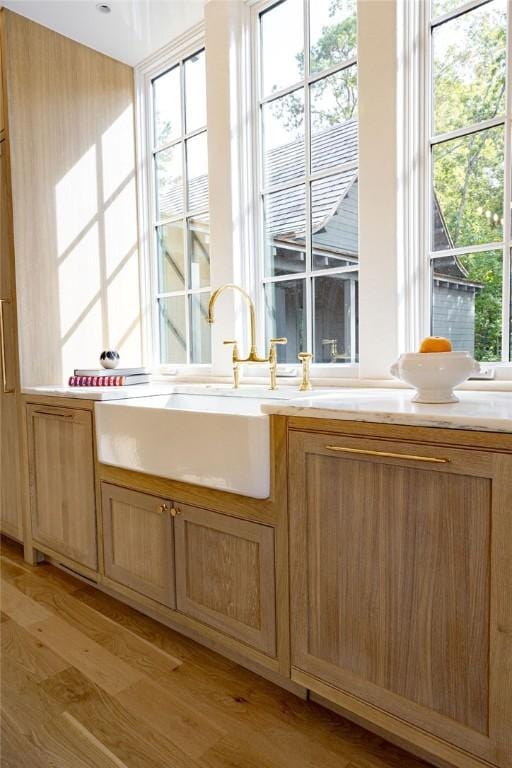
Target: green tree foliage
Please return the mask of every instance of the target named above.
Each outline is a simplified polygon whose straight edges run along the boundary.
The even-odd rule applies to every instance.
[[[333,23],[324,26],[318,40],[312,45],[310,53],[310,69],[311,73],[320,72],[352,57],[356,51],[357,37],[356,4],[355,0],[331,0],[328,14]],[[357,74],[355,66],[329,77],[319,80],[311,87],[311,120],[314,131],[324,129],[355,116],[357,112]],[[304,119],[304,105],[301,97],[293,93],[276,102],[273,111],[275,117],[280,119],[288,131],[300,129]],[[304,72],[304,52],[296,55],[302,77]]]
[[[459,260],[468,273],[471,279],[481,284],[483,289],[477,294],[475,301],[475,357],[482,362],[499,360],[501,355],[502,293],[502,252],[492,252],[490,253],[477,253],[460,257]]]
[[[503,113],[505,106],[506,46],[506,0],[495,1],[435,29],[433,44],[433,113],[434,133],[439,134],[478,123]],[[500,126],[436,145],[433,152],[433,175],[434,187],[453,246],[459,247],[503,240],[504,133]],[[484,362],[501,358],[502,281],[503,277],[501,254],[493,253],[467,255],[459,259],[471,280],[481,284],[475,303],[475,356]]]

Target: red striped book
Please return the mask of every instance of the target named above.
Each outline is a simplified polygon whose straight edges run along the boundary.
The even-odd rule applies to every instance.
[[[110,375],[78,376],[74,375],[69,377],[68,385],[72,387],[115,387],[139,384],[145,384],[150,382],[150,376],[146,374],[129,376],[121,375]]]

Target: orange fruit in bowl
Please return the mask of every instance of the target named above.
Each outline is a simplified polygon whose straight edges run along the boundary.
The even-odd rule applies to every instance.
[[[436,336],[429,336],[424,338],[420,345],[419,352],[422,353],[431,353],[452,352],[452,344],[450,340],[444,337]]]

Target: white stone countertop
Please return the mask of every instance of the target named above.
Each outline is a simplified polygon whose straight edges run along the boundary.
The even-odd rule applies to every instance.
[[[421,404],[411,403],[414,390],[380,389],[341,389],[334,392],[315,395],[315,391],[311,391],[311,397],[279,403],[263,403],[262,408],[263,413],[300,417],[371,422],[391,424],[512,433],[512,392],[497,392],[455,391],[461,402],[442,404]]]
[[[22,388],[22,394],[28,395],[47,396],[52,396],[100,401],[115,400],[139,397],[170,394],[174,392],[175,388],[173,384],[150,383],[113,387],[72,387],[64,385],[51,385]]]
[[[309,393],[299,393],[296,388],[280,386],[276,393],[270,393],[266,386],[241,386],[235,395],[230,385],[203,384],[191,385],[172,383],[155,382],[150,384],[119,387],[72,387],[61,385],[24,388],[22,392],[27,395],[51,396],[102,401],[172,394],[178,392],[246,397],[263,397],[261,407],[262,413],[338,420],[347,420],[391,424],[512,433],[512,392],[455,390],[461,402],[444,404],[417,404],[411,402],[414,390],[399,388],[342,387],[330,389],[314,389]]]

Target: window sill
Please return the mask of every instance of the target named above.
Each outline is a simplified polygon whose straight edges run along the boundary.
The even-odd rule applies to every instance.
[[[413,389],[403,382],[392,378],[372,379],[358,378],[357,373],[350,371],[350,375],[343,375],[342,370],[334,376],[329,376],[325,370],[328,366],[316,366],[311,368],[311,382],[315,388],[347,388],[358,389],[369,388],[392,389]],[[232,384],[232,376],[226,376],[212,375],[210,366],[191,366],[190,370],[182,366],[175,368],[173,373],[162,370],[156,371],[151,380],[156,383],[160,382],[225,384]],[[474,391],[492,391],[512,392],[512,366],[505,367],[501,367],[506,376],[502,375],[493,380],[478,380],[466,381],[456,389]],[[264,385],[268,376],[268,365],[264,374],[262,365],[260,371],[255,375],[241,377],[241,386],[248,385]],[[278,376],[278,384],[280,388],[291,388],[298,389],[301,379],[297,370],[297,375],[289,376]],[[320,376],[315,368],[322,369]]]

